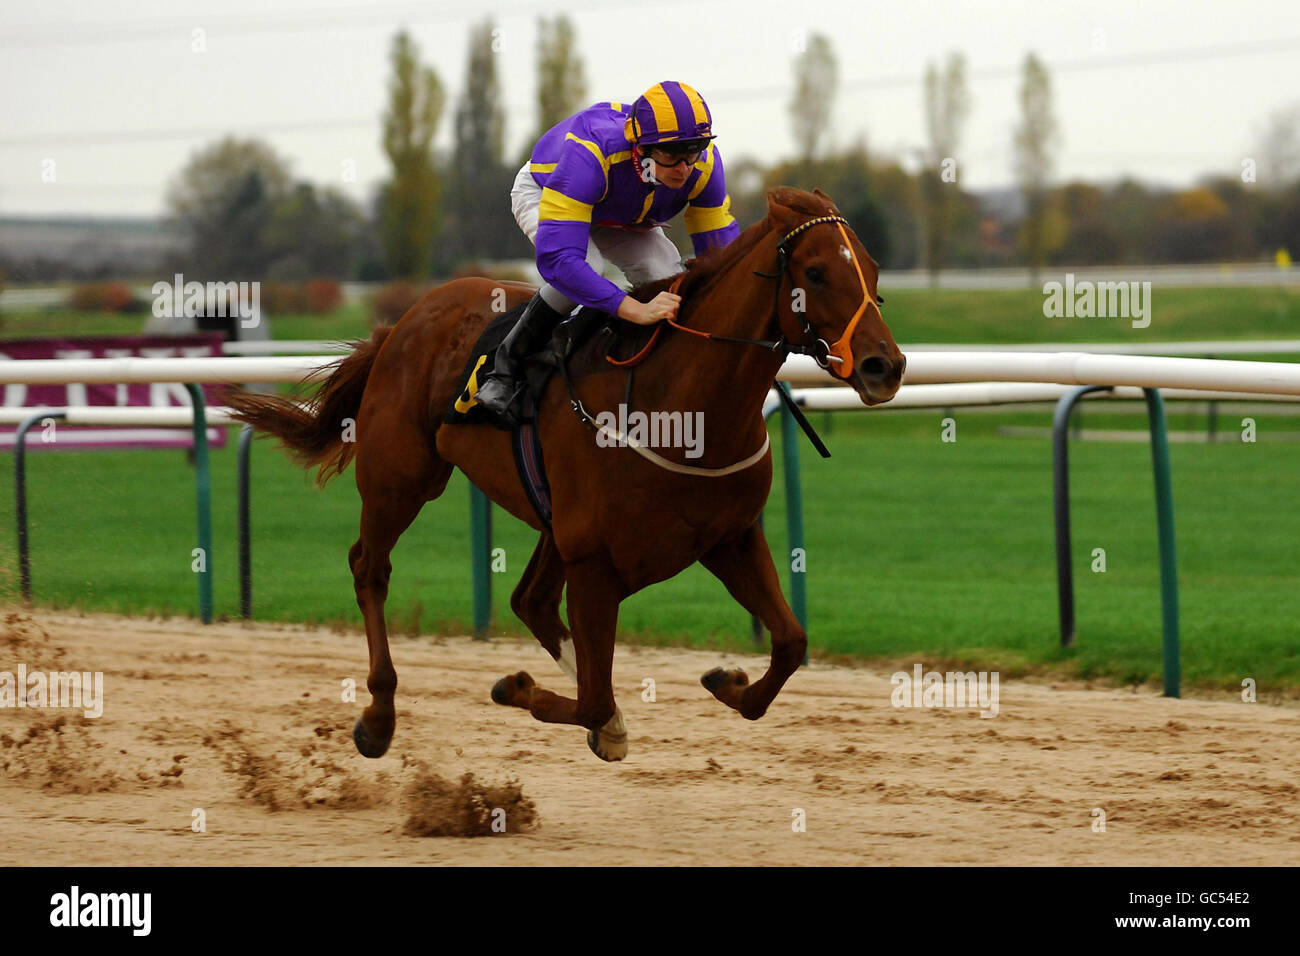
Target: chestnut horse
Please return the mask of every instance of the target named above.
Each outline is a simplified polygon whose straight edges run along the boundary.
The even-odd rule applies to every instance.
[[[627,752],[627,732],[614,698],[611,676],[619,604],[628,596],[700,562],[719,578],[740,606],[763,621],[772,636],[770,666],[753,684],[742,670],[714,668],[700,680],[717,699],[749,720],[760,718],[804,657],[807,637],[785,601],[759,518],[769,494],[773,468],[762,408],[787,350],[806,351],[855,389],[865,405],[888,401],[899,387],[905,361],[877,307],[878,267],[825,194],[780,186],[768,192],[768,215],[728,245],[689,262],[683,273],[632,290],[644,302],[672,284],[682,298],[675,325],[636,370],[636,407],[704,414],[706,442],[694,461],[675,448],[647,455],[636,448],[596,440],[591,427],[577,416],[560,375],[551,378],[536,415],[552,497],[552,530],[547,530],[530,503],[514,464],[510,434],[488,425],[444,425],[444,412],[457,395],[468,356],[484,327],[502,312],[530,299],[532,286],[468,277],[431,290],[391,328],[379,328],[341,362],[306,408],[283,398],[236,391],[228,398],[235,417],[277,437],[304,467],[319,465],[322,484],[354,460],[362,505],[359,537],[348,555],[368,640],[370,703],[355,726],[354,739],[362,755],[384,755],[394,732],[396,675],[389,650],[384,611],[394,546],[426,502],[441,495],[455,466],[495,502],[542,534],[512,598],[511,608],[578,686],[576,699],[544,690],[524,671],[502,678],[491,691],[494,702],[527,710],[541,721],[583,726],[592,751],[605,760],[621,760]],[[625,375],[613,368],[574,380],[575,395],[594,416],[624,401]],[[569,627],[560,618],[559,603],[567,587]],[[355,441],[343,440],[348,418],[355,422]]]

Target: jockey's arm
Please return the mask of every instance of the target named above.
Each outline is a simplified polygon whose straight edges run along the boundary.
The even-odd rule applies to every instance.
[[[704,161],[700,176],[690,192],[684,218],[697,257],[709,249],[730,244],[740,234],[740,229],[730,211],[730,198],[727,190],[722,162],[716,146],[711,144]]]
[[[611,281],[596,273],[587,261],[593,207],[603,196],[607,187],[607,171],[589,147],[571,138],[566,143],[554,170],[542,192],[539,209],[539,223],[536,237],[537,267],[543,279],[567,297],[581,304],[618,314],[628,295]]]

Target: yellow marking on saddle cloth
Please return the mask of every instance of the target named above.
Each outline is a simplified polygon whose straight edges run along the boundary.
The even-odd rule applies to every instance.
[[[454,404],[454,409],[461,414],[466,414],[474,405],[478,404],[477,393],[479,389],[478,376],[479,371],[488,357],[485,352],[478,359],[471,373],[465,388]]]

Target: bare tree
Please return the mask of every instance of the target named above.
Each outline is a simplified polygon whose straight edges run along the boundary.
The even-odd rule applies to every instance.
[[[815,33],[809,39],[805,50],[796,58],[794,66],[796,86],[794,95],[789,107],[796,146],[805,165],[810,166],[828,126],[838,80],[837,62],[829,39],[821,33]]]
[[[501,84],[498,67],[502,46],[492,18],[488,17],[470,29],[465,84],[457,105],[451,174],[452,188],[449,206],[452,217],[448,224],[454,233],[454,244],[447,251],[452,261],[501,255],[511,232],[516,232],[507,196],[515,170],[507,171],[504,165],[505,114],[501,104]]]
[[[215,276],[244,279],[264,277],[271,255],[266,233],[276,206],[290,191],[291,179],[287,164],[270,146],[260,141],[227,137],[195,153],[168,188],[167,203],[171,216],[188,241],[188,267]]]
[[[922,175],[922,194],[925,206],[925,257],[932,284],[936,284],[948,245],[955,203],[953,193],[958,190],[956,158],[962,130],[970,111],[970,97],[966,82],[965,60],[960,53],[951,53],[942,73],[931,63],[925,73],[924,98],[929,147]]]
[[[1263,130],[1258,135],[1259,169],[1258,174],[1261,185],[1270,191],[1279,190],[1292,181],[1300,178],[1300,101],[1277,110],[1272,114]]]
[[[1052,175],[1053,154],[1060,135],[1052,111],[1050,78],[1043,63],[1032,53],[1026,57],[1020,91],[1021,121],[1014,134],[1016,171],[1026,203],[1023,239],[1034,285],[1046,256],[1047,185]]]
[[[585,105],[586,83],[583,63],[577,52],[576,30],[571,20],[566,15],[559,15],[549,20],[539,17],[538,24],[537,59],[538,81],[537,95],[538,127],[532,143],[525,144],[529,150],[541,135]]]

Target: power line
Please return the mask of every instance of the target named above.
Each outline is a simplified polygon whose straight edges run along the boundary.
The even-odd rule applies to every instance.
[[[1049,71],[1064,73],[1128,68],[1151,65],[1277,53],[1300,49],[1300,36],[1266,40],[1207,45],[1110,57],[1105,55],[1047,64]],[[155,129],[58,133],[45,136],[0,139],[0,148],[75,144],[100,145],[191,139],[229,134],[233,127],[207,127],[171,130]],[[237,130],[248,133],[276,133],[373,127],[379,120],[373,117],[239,125]],[[736,89],[710,90],[710,101],[770,99],[789,93],[789,84]],[[925,82],[921,76],[867,78],[844,82],[843,88],[850,91],[919,86]],[[1017,76],[1022,66],[1010,65],[973,70],[971,76],[979,80],[1005,79]],[[705,0],[682,0],[686,2],[709,2]]]
[[[1091,57],[1045,64],[1052,73],[1066,73],[1127,68],[1161,64],[1285,52],[1300,49],[1300,36],[1264,40],[1208,45],[1114,56],[1099,53]],[[852,91],[922,86],[924,82],[923,75],[866,78],[844,82],[842,88]],[[768,97],[788,92],[789,85],[770,85],[765,87],[710,91],[709,99],[746,99]],[[973,70],[969,73],[974,80],[987,80],[1013,78],[1019,75],[1023,67],[1018,64]]]
[[[481,15],[461,8],[446,10],[431,9],[431,4],[392,3],[388,4],[354,4],[258,17],[215,17],[153,18],[124,24],[120,21],[84,21],[71,30],[66,25],[44,28],[38,26],[0,37],[0,47],[41,47],[79,45],[105,45],[146,40],[152,37],[180,34],[187,37],[193,29],[200,28],[211,34],[298,32],[367,26],[388,29],[394,21],[431,23],[456,21],[475,18]],[[555,11],[555,3],[533,1],[496,11],[484,11],[483,15],[506,18],[536,13],[554,14],[576,10],[614,10],[643,6],[633,0],[565,0],[565,11]],[[711,4],[726,0],[657,0],[658,5]]]

